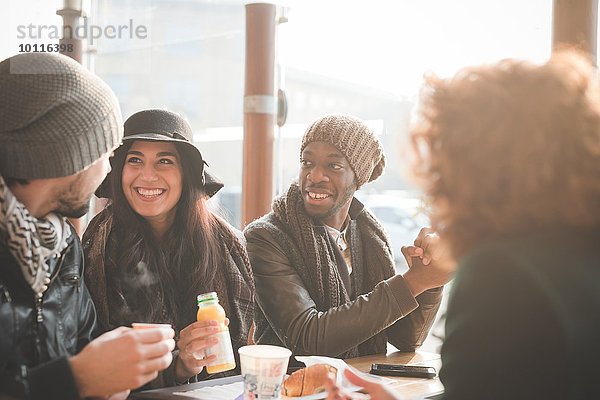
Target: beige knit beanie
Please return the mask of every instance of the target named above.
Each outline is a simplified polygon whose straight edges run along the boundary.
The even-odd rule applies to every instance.
[[[25,179],[42,179],[68,176],[81,171],[119,144],[122,137],[122,120],[118,102],[114,94],[107,84],[72,59],[63,55],[44,53],[24,53],[0,62],[0,173],[5,177]]]
[[[303,137],[300,154],[310,142],[320,141],[328,143],[337,148],[346,158],[355,174],[358,187],[375,180],[382,174],[385,166],[385,157],[381,144],[373,131],[358,118],[347,115],[329,115],[313,123]]]

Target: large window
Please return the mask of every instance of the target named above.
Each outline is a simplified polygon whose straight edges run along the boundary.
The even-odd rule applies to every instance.
[[[424,73],[431,72],[446,77],[465,65],[491,62],[508,56],[542,61],[550,54],[552,0],[458,0],[454,1],[440,0],[296,0],[289,3],[288,22],[278,26],[277,63],[281,85],[287,93],[289,110],[287,122],[277,133],[273,182],[277,193],[281,193],[298,173],[300,139],[308,124],[328,113],[349,113],[364,119],[380,136],[388,160],[386,172],[379,180],[364,187],[357,194],[378,216],[391,236],[399,271],[406,269],[399,251],[400,246],[412,240],[426,220],[419,202],[419,193],[408,177],[407,136],[411,115]],[[235,226],[240,227],[240,211],[242,164],[245,2],[240,0],[83,0],[88,24],[103,27],[116,25],[144,26],[147,35],[143,37],[100,38],[88,42],[85,48],[84,64],[104,78],[117,94],[125,117],[144,108],[166,108],[188,117],[195,133],[194,139],[214,174],[227,185],[212,202]],[[45,37],[18,39],[19,26],[62,25],[62,20],[55,13],[66,2],[59,0],[8,0],[0,17],[0,55],[2,59],[18,53],[18,44],[58,40]]]
[[[389,1],[302,0],[292,3],[288,22],[279,28],[279,62],[284,71],[285,87],[289,101],[288,123],[283,128],[277,149],[286,156],[278,157],[282,173],[277,190],[283,190],[291,178],[297,175],[301,134],[309,123],[328,113],[351,113],[367,121],[380,136],[387,156],[387,167],[383,177],[359,190],[358,196],[368,205],[375,207],[392,240],[399,270],[405,268],[398,249],[418,232],[418,226],[398,222],[398,215],[414,216],[417,225],[424,223],[415,200],[419,195],[409,178],[407,133],[411,115],[424,73],[432,72],[444,77],[452,74],[465,65],[489,62],[509,57],[543,60],[550,55],[552,0],[530,0],[481,1],[473,0],[447,1],[443,0]]]
[[[58,43],[58,39],[55,38],[53,26],[57,29],[62,26],[62,18],[55,13],[63,5],[61,0],[5,0],[1,2],[0,23],[0,61],[17,54],[21,51],[25,50],[24,46],[28,44],[32,45],[37,43],[52,44]]]
[[[280,194],[298,173],[298,151],[301,136],[309,123],[328,113],[349,113],[366,120],[381,137],[388,160],[386,172],[379,180],[364,187],[358,194],[367,204],[396,208],[389,213],[416,215],[420,209],[409,199],[419,197],[408,177],[406,138],[411,115],[423,74],[430,71],[445,76],[468,64],[489,62],[509,56],[541,60],[550,54],[552,0],[455,1],[437,0],[402,1],[298,0],[289,2],[289,22],[279,25],[277,57],[281,85],[287,92],[289,110],[287,124],[276,132],[274,188]],[[19,43],[57,42],[43,26],[62,26],[62,20],[55,12],[66,3],[82,4],[87,18],[84,23],[101,27],[125,25],[144,28],[146,35],[141,38],[124,34],[117,38],[102,37],[86,41],[83,63],[105,79],[117,94],[125,117],[144,108],[166,108],[188,117],[195,133],[195,140],[213,171],[226,185],[213,202],[235,226],[240,227],[245,12],[243,0],[67,0],[7,0],[1,19],[0,55],[4,58],[17,53]],[[382,215],[381,219],[391,232],[406,226],[406,232],[393,236],[395,251],[399,249],[401,239],[416,234],[410,225],[396,223]]]
[[[241,1],[130,0],[126,1],[94,1],[93,19],[97,25],[126,24],[133,19],[133,24],[147,26],[148,34],[146,39],[122,40],[100,39],[95,47],[93,64],[96,72],[112,86],[121,102],[124,118],[140,110],[150,108],[165,108],[181,114],[188,119],[194,131],[194,141],[208,163],[210,171],[224,182],[225,186],[211,202],[234,226],[240,227],[240,212],[242,161],[242,118],[244,63],[244,7]]]
[[[407,135],[411,116],[423,75],[431,71],[443,77],[452,74],[465,65],[491,62],[502,58],[513,57],[542,60],[550,55],[552,0],[454,1],[437,0],[395,1],[302,0],[293,3],[288,22],[280,27],[279,48],[279,61],[289,102],[288,124],[282,128],[278,145],[280,169],[278,190],[283,190],[291,178],[297,175],[301,134],[309,123],[328,113],[350,113],[366,120],[381,138],[387,157],[387,169],[380,179],[363,187],[356,195],[377,215],[391,238],[398,272],[405,271],[407,267],[400,251],[402,245],[410,244],[427,220],[419,199],[420,194],[411,182],[409,175]],[[431,351],[439,351],[444,333],[445,297],[437,321],[422,348]]]

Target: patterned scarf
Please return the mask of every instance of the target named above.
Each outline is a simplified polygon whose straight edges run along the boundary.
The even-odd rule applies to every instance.
[[[4,179],[0,175],[0,239],[6,246],[19,265],[24,278],[39,298],[45,292],[50,281],[50,272],[46,260],[53,256],[58,256],[67,247],[67,239],[71,233],[70,228],[65,218],[51,213],[42,218],[34,218],[22,203],[18,201],[5,183]]]

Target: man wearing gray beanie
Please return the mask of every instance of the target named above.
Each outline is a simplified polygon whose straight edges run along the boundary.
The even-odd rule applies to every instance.
[[[386,352],[388,341],[402,351],[412,351],[422,344],[435,318],[441,299],[442,286],[451,278],[444,264],[426,259],[438,243],[425,228],[414,243],[429,249],[403,248],[403,252],[411,268],[403,275],[395,274],[393,258],[387,235],[378,221],[353,195],[361,186],[378,178],[384,170],[385,158],[381,144],[370,128],[357,118],[345,115],[329,115],[313,123],[303,137],[300,152],[300,169],[298,181],[292,183],[287,192],[273,201],[272,212],[246,226],[247,249],[253,268],[259,306],[255,316],[255,339],[257,343],[280,345],[290,348],[297,356],[315,354],[346,358]],[[424,246],[425,240],[432,246]]]
[[[122,122],[118,102],[110,88],[100,79],[66,56],[40,53],[18,55],[0,62],[0,327],[0,398],[55,399],[77,399],[90,396],[126,397],[129,391],[149,381],[170,364],[174,332],[170,329],[153,329],[138,332],[122,326],[95,339],[96,315],[88,290],[83,282],[82,245],[65,217],[80,217],[87,212],[92,194],[110,170],[108,157],[122,139]]]

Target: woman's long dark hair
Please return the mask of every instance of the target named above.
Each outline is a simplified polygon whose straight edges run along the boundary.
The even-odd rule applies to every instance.
[[[208,209],[206,196],[203,188],[194,183],[192,176],[197,173],[184,145],[176,144],[182,168],[182,194],[177,206],[174,222],[159,242],[154,236],[148,222],[133,210],[123,193],[121,179],[127,153],[133,143],[125,143],[116,153],[113,161],[112,184],[114,218],[112,232],[116,235],[117,247],[116,271],[112,274],[107,283],[117,296],[123,296],[128,309],[122,317],[136,319],[142,322],[166,322],[175,324],[175,329],[180,330],[195,320],[196,298],[198,287],[211,292],[219,263],[223,261],[227,244],[241,246],[228,224]],[[134,321],[120,321],[125,323]]]

